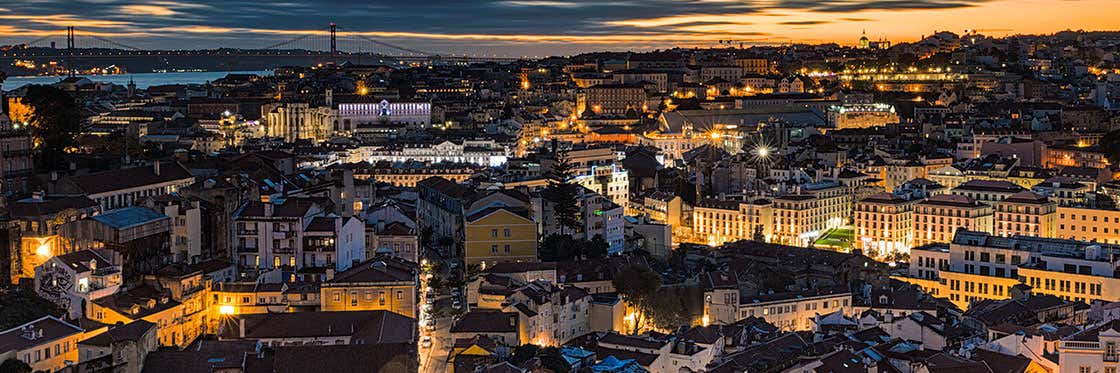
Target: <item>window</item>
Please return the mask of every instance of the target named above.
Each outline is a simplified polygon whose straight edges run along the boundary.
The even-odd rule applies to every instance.
[[[510,253],[511,251],[511,246],[507,244],[508,245],[504,245],[504,252],[506,253]]]
[[[498,253],[498,245],[492,245],[491,248],[491,253]]]
[[[505,236],[503,237],[510,237],[511,235],[511,230],[507,228],[508,229],[504,229],[503,235]]]
[[[335,291],[332,296],[333,297],[333,301],[338,302],[341,300],[341,292]]]
[[[491,229],[490,236],[493,237],[498,237],[498,230],[496,229]]]
[[[274,264],[273,262],[274,268],[276,268],[280,267],[281,260],[280,256],[274,256]]]

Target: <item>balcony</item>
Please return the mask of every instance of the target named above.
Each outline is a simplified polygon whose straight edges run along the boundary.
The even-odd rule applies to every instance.
[[[1089,341],[1061,341],[1059,347],[1060,349],[1093,350],[1102,350],[1101,342]]]

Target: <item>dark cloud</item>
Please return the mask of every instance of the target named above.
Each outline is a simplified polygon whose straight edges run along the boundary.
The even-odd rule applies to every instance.
[[[74,25],[84,31],[106,33],[140,47],[189,48],[225,46],[244,47],[262,46],[297,36],[265,32],[261,30],[325,30],[328,22],[335,22],[345,31],[371,31],[420,34],[541,35],[575,36],[587,38],[627,35],[640,39],[635,44],[668,44],[681,32],[762,36],[767,33],[717,31],[720,25],[744,26],[749,23],[705,21],[675,23],[664,27],[641,27],[618,23],[627,20],[660,18],[687,15],[761,14],[782,16],[782,10],[806,10],[820,12],[847,12],[863,10],[899,10],[967,7],[986,0],[783,0],[763,6],[751,1],[665,0],[426,0],[400,1],[374,0],[61,0],[11,0],[0,4],[0,33],[7,25],[10,36],[0,35],[0,44],[17,39],[33,39],[39,36],[33,34],[51,30],[59,32],[67,25]],[[388,40],[417,43],[426,48],[443,48],[448,51],[463,50],[481,45],[526,44],[532,40],[478,40],[401,35],[384,37]],[[791,26],[807,26],[823,24],[829,21],[795,20],[780,23]]]
[[[779,24],[783,25],[806,26],[816,25],[827,24],[831,23],[831,21],[816,20],[806,20],[804,21],[788,21],[780,22]]]

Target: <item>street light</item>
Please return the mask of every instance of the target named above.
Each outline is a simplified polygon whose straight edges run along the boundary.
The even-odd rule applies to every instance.
[[[768,147],[764,146],[760,146],[755,149],[755,151],[756,155],[760,158],[764,159],[768,157],[770,151]]]

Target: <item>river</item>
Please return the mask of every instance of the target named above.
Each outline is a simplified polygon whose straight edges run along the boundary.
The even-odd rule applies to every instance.
[[[272,71],[217,71],[215,72],[179,72],[145,73],[110,75],[79,75],[94,81],[112,83],[122,85],[127,85],[131,78],[135,82],[138,88],[143,89],[153,86],[172,84],[201,84],[224,77],[228,74],[241,74],[272,75]],[[16,76],[7,78],[0,89],[7,90],[13,90],[28,84],[53,84],[66,77],[52,76]]]

